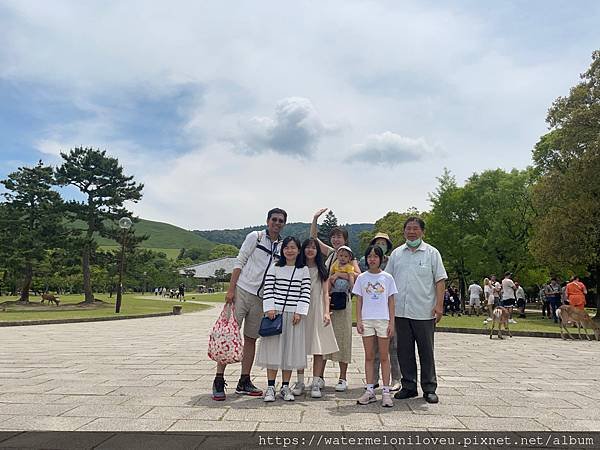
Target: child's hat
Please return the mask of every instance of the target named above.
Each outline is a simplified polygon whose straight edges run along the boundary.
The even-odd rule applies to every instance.
[[[340,246],[337,250],[338,253],[340,249],[341,250],[345,250],[349,252],[351,256],[351,257],[355,257],[354,256],[352,249],[350,247],[343,245],[345,246]]]

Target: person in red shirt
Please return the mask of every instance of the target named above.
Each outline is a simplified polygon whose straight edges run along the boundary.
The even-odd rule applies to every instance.
[[[583,310],[585,306],[586,302],[585,296],[587,293],[587,289],[585,285],[580,281],[578,276],[576,274],[567,285],[565,293],[570,305]]]

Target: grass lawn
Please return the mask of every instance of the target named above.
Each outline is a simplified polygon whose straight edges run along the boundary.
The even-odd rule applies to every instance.
[[[35,320],[45,320],[77,318],[106,317],[118,316],[115,312],[115,297],[109,298],[108,295],[96,294],[96,298],[101,300],[105,303],[97,302],[93,305],[77,305],[84,300],[82,295],[66,295],[60,296],[60,307],[40,303],[40,297],[31,297],[31,306],[15,305],[16,297],[0,297],[0,322]],[[139,294],[125,294],[122,300],[120,316],[129,315],[139,315],[171,312],[174,302],[154,299],[145,299]],[[183,313],[197,311],[208,308],[209,306],[191,303],[181,303],[183,307]]]
[[[527,318],[519,318],[517,312],[513,311],[513,318],[518,323],[509,325],[511,331],[532,331],[560,333],[559,325],[554,323],[553,320],[543,318],[540,311],[530,312],[526,314]],[[448,315],[443,317],[438,326],[442,327],[455,328],[484,329],[483,320],[488,316],[460,316],[462,317]]]
[[[560,333],[559,325],[554,323],[553,320],[542,318],[541,310],[527,310],[525,319],[518,317],[518,312],[515,308],[513,311],[513,318],[518,322],[515,324],[510,324],[509,327],[511,331],[534,331],[556,333]],[[477,329],[484,329],[483,320],[488,317],[487,315],[473,316],[443,316],[438,325],[439,327]],[[356,313],[354,305],[353,308],[353,322],[356,322]],[[595,314],[595,309],[587,309],[588,314]],[[528,308],[535,308],[535,305],[528,305]],[[355,299],[353,299],[353,304],[355,303]]]
[[[225,292],[209,293],[202,294],[198,293],[191,293],[189,292],[185,294],[186,300],[192,300],[206,302],[224,302]]]

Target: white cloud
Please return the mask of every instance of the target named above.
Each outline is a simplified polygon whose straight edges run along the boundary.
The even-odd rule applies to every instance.
[[[322,137],[334,130],[334,128],[326,125],[322,121],[310,100],[306,98],[290,97],[281,100],[276,105],[274,118],[266,117],[253,117],[246,123],[242,125],[241,140],[238,145],[238,149],[248,154],[260,153],[269,150],[281,154],[306,158],[311,156],[315,152]]]
[[[60,151],[65,152],[65,147],[59,143],[53,140],[45,139],[34,142],[34,147],[39,151],[44,154],[53,157],[60,157]]]
[[[394,166],[405,163],[417,161],[428,158],[434,154],[434,148],[430,145],[421,137],[416,139],[402,136],[389,131],[380,134],[372,135],[368,137],[365,143],[355,146],[355,151],[348,156],[345,161],[350,163],[357,162],[365,162],[371,164],[387,166]]]

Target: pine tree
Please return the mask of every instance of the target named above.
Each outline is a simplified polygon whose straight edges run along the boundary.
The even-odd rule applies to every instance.
[[[331,209],[327,214],[319,228],[318,235],[319,239],[331,246],[329,239],[330,235],[332,229],[338,226],[338,222],[336,216]]]
[[[65,233],[62,223],[62,217],[64,210],[64,205],[59,194],[50,188],[55,184],[52,167],[44,166],[41,160],[34,168],[21,167],[15,172],[10,174],[7,179],[2,181],[7,191],[3,194],[7,201],[2,216],[2,245],[6,252],[5,259],[6,263],[21,280],[20,287],[21,292],[20,301],[25,303],[29,301],[29,294],[34,274],[40,265],[48,256],[48,250],[58,246]]]
[[[111,229],[107,224],[116,223],[120,217],[132,215],[123,206],[126,201],[138,202],[141,198],[143,185],[133,181],[133,176],[126,176],[116,158],[107,156],[105,151],[81,147],[71,150],[68,154],[60,152],[64,162],[57,170],[55,175],[60,185],[72,185],[78,188],[86,199],[81,202],[73,200],[67,204],[72,219],[85,222],[79,238],[82,258],[83,284],[86,303],[92,303],[94,299],[92,291],[90,267],[90,260],[97,248],[97,244],[94,239],[95,234],[105,237],[114,237],[120,233],[115,232],[116,226]]]

